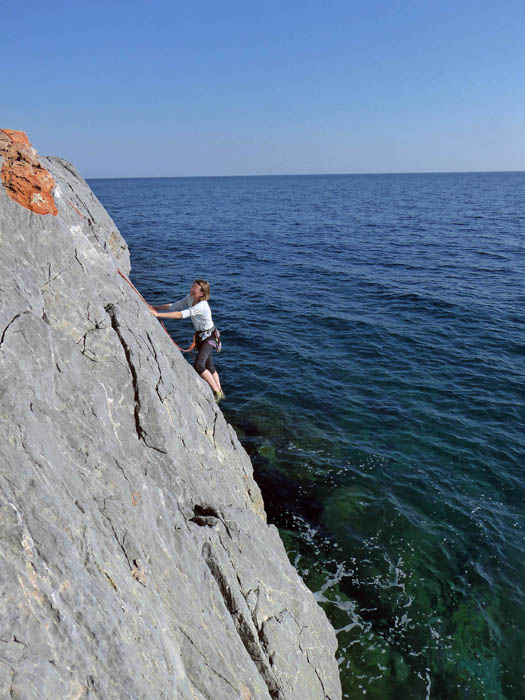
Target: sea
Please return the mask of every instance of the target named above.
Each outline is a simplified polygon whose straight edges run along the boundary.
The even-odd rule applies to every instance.
[[[251,457],[270,521],[278,527],[289,557],[335,627],[339,645],[337,653],[344,698],[373,700],[408,699],[523,700],[525,689],[525,172],[97,179],[88,182],[129,243],[133,282],[150,303],[159,304],[186,296],[194,278],[209,279],[214,320],[222,334],[223,350],[215,358],[226,397],[220,406]],[[175,341],[186,348],[194,332],[188,320],[168,325]]]

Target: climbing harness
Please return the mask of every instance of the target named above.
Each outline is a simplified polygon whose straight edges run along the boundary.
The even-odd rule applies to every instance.
[[[189,352],[193,350],[196,345],[197,334],[195,331],[193,338],[192,344],[186,349],[180,347],[173,339],[169,333],[161,319],[158,319],[161,325],[165,331],[168,336],[180,351],[185,352]],[[135,292],[149,308],[150,306],[144,298],[128,278],[124,275],[120,269],[117,269],[118,273],[130,286]]]
[[[214,328],[213,333],[214,338],[215,342],[215,349],[217,353],[220,353],[222,348],[222,344],[220,331],[216,328]]]

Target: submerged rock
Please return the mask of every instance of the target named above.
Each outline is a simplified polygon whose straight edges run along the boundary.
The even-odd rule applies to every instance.
[[[211,391],[192,369],[145,306],[116,270],[129,274],[129,252],[117,228],[73,166],[58,158],[39,158],[21,132],[0,130],[2,178],[0,185],[0,454],[1,609],[0,614],[0,696],[26,700],[52,698],[228,700],[316,700],[341,698],[334,630],[289,562],[276,528],[266,523],[264,508],[249,458],[213,400]]]

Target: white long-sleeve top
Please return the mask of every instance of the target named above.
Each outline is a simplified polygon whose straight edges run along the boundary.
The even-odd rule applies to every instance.
[[[212,330],[214,326],[212,316],[211,309],[207,301],[201,301],[193,306],[193,297],[189,294],[181,300],[169,304],[169,311],[180,311],[183,318],[191,318],[195,330],[200,333],[202,339],[207,336],[202,333],[203,331]]]

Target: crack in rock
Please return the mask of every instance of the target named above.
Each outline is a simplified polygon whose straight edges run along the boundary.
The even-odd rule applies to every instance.
[[[11,325],[15,322],[17,318],[21,317],[23,315],[30,313],[29,311],[25,311],[23,312],[15,315],[13,318],[7,325],[4,329],[0,338],[0,346],[3,344],[7,331]]]
[[[90,313],[89,308],[89,304],[88,302],[87,315],[87,319],[93,325],[83,335],[77,342],[77,346],[81,344],[81,353],[88,359],[94,362],[97,362],[96,355],[92,350],[86,348],[87,338],[88,334],[98,331],[104,330],[108,327],[103,324],[103,321],[99,321],[96,319],[92,319]]]
[[[59,277],[65,272],[69,270],[73,265],[73,263],[64,268],[57,273],[51,278],[51,263],[49,263],[48,266],[48,280],[42,286],[41,284],[41,289],[44,290],[44,288],[50,284]]]
[[[77,249],[75,247],[74,255],[75,253],[75,258],[78,263],[84,272],[85,272],[85,269],[83,264],[79,258]]]
[[[163,398],[160,393],[159,388],[162,381],[162,371],[159,362],[157,354],[153,343],[149,333],[146,333],[147,338],[153,354],[154,359],[156,363],[159,373],[159,377],[155,387],[155,390],[158,396],[160,401],[163,402]]]
[[[122,346],[132,378],[132,384],[134,392],[134,414],[136,431],[139,439],[144,440],[145,432],[141,425],[140,418],[140,396],[137,373],[131,358],[131,350],[123,337],[117,320],[114,306],[110,304],[104,308],[109,316],[111,321],[111,325],[117,336]]]
[[[106,519],[117,543],[124,556],[133,578],[146,588],[147,584],[147,578],[145,569],[140,560],[129,555],[126,546],[126,537],[128,533],[126,531],[121,540],[111,519],[106,510],[106,501],[109,499],[105,498],[101,508],[99,504],[99,510]],[[104,572],[107,577],[117,591],[116,585],[108,574]]]
[[[107,521],[116,541],[118,544],[120,549],[124,555],[124,556],[131,572],[133,570],[133,566],[123,544],[123,541],[121,542],[111,519],[106,511],[106,503],[107,499],[105,497],[101,508],[99,504],[99,509],[101,513]],[[123,539],[125,539],[125,535]]]
[[[181,626],[180,631],[193,647],[202,657],[204,659],[204,663],[207,668],[219,678],[225,682],[235,693],[237,690],[227,678],[214,668],[211,665],[208,658],[206,656],[198,647],[194,640],[190,636]],[[206,695],[204,689],[199,688],[194,678],[191,681],[203,696]]]
[[[211,573],[217,584],[225,605],[231,617],[240,639],[247,652],[252,659],[273,700],[287,700],[272,670],[270,661],[265,650],[261,645],[260,634],[254,629],[252,620],[245,617],[239,607],[227,576],[223,571],[214,553],[210,542],[205,542],[203,549],[203,557]]]
[[[214,420],[212,430],[212,441],[213,445],[217,450],[216,439],[216,431],[218,415],[219,415],[218,411],[219,410],[215,411]]]
[[[167,454],[166,450],[157,447],[149,444],[147,440],[147,432],[142,425],[140,415],[141,402],[138,377],[136,369],[132,360],[132,354],[131,349],[122,334],[118,321],[115,308],[111,303],[105,307],[111,321],[111,325],[117,336],[123,349],[132,380],[132,385],[134,393],[134,409],[135,427],[138,438],[149,448],[163,454]]]

